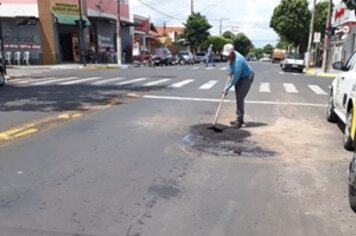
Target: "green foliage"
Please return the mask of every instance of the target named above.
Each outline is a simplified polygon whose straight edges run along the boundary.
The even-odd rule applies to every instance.
[[[243,33],[239,33],[234,37],[233,42],[233,44],[236,51],[237,51],[243,55],[247,55],[250,50],[254,47],[252,43],[248,37]]]
[[[227,39],[231,39],[232,40],[235,36],[235,34],[230,31],[225,31],[222,35],[223,37]]]
[[[209,36],[207,40],[205,41],[200,45],[201,49],[207,50],[207,49],[211,43],[213,46],[214,51],[219,50],[217,51],[221,51],[222,50],[224,45],[228,43],[232,43],[232,40],[225,38],[221,36]]]
[[[198,11],[198,13],[194,13],[188,17],[187,22],[183,24],[185,25],[184,33],[183,33],[185,38],[190,44],[193,49],[194,49],[204,41],[208,38],[209,34],[210,36],[209,30],[212,26],[209,24],[205,16],[201,15]]]
[[[273,28],[278,35],[283,38],[299,47],[300,54],[306,51],[308,39],[310,19],[311,19],[311,13],[308,7],[308,0],[281,0],[281,3],[275,8],[272,16],[270,22],[270,27]]]
[[[256,57],[257,58],[259,59],[263,57],[263,49],[261,48],[252,48],[249,53],[250,54],[254,54]]]
[[[353,10],[355,10],[356,8],[356,4],[352,2],[356,2],[355,1],[349,0],[343,0],[343,1],[348,9]]]
[[[272,54],[272,53],[274,49],[272,45],[270,44],[268,44],[264,46],[263,49],[263,53],[268,54]]]
[[[319,32],[321,33],[321,37],[323,38],[325,34],[327,17],[328,12],[329,2],[325,0],[326,1],[320,2],[316,5],[315,13],[314,28],[314,32]]]

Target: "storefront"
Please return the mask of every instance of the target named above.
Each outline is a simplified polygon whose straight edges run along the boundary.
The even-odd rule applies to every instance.
[[[355,39],[356,37],[356,23],[355,12],[346,8],[345,4],[342,2],[335,6],[333,12],[331,21],[331,25],[335,30],[335,34],[331,37],[330,42],[330,47],[329,66],[336,61],[341,61],[345,62],[356,49]]]

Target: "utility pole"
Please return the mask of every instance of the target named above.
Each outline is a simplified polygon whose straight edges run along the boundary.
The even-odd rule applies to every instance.
[[[117,57],[117,62],[118,66],[121,66],[121,22],[120,17],[121,15],[120,10],[121,0],[117,0],[117,12],[116,27],[116,31],[117,39],[116,37],[117,51],[116,53]]]
[[[191,0],[191,15],[193,15],[194,11],[194,0]]]
[[[326,32],[328,33],[325,33],[324,44],[323,57],[322,68],[323,72],[326,72],[327,70],[327,62],[329,55],[330,36],[331,26],[331,18],[332,4],[332,0],[329,0],[329,4],[327,17],[326,28]]]
[[[2,21],[0,21],[0,45],[1,61],[2,67],[3,65],[4,74],[7,74],[6,69],[5,57],[4,52],[3,34],[2,31]],[[1,2],[0,5],[1,7]]]
[[[310,69],[309,68],[311,55],[311,51],[312,39],[314,28],[315,10],[316,4],[316,0],[313,0],[312,14],[311,19],[309,33],[308,46],[307,51],[306,66],[306,70]]]
[[[219,21],[220,21],[219,28],[219,35],[222,35],[222,22],[223,20],[227,20],[230,18],[220,18]]]
[[[86,60],[84,50],[84,43],[83,26],[82,8],[82,0],[78,0],[79,12],[78,32],[79,56],[79,61],[81,64],[82,62],[85,67],[86,65]]]

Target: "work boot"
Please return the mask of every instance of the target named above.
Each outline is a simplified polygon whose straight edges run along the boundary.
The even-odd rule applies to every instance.
[[[239,128],[243,126],[245,126],[245,125],[244,121],[243,121],[233,120],[235,121],[230,121],[230,125],[233,127]]]

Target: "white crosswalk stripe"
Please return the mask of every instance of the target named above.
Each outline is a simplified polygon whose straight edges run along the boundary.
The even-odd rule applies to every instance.
[[[147,80],[147,78],[136,78],[138,79],[134,79],[126,81],[121,82],[116,84],[117,85],[126,85],[139,82]]]
[[[43,85],[55,83],[69,80],[78,79],[78,77],[66,77],[68,78],[52,79],[48,78],[46,81],[40,82],[36,82],[31,84],[31,85],[35,85],[35,86],[39,85]]]
[[[223,67],[218,70],[224,71],[222,70],[227,70],[229,68],[225,67]]]
[[[68,85],[77,84],[79,83],[91,81],[100,79],[100,77],[90,77],[92,78],[79,79],[66,82],[59,83],[59,85]]]
[[[100,85],[112,82],[114,82],[125,79],[126,78],[120,77],[116,77],[118,78],[103,79],[99,81],[93,82],[92,81],[91,85]]]
[[[199,89],[206,90],[210,89],[219,81],[215,80],[212,80],[208,82],[199,87]]]
[[[196,70],[200,68],[201,67],[192,67],[191,70]]]
[[[50,79],[55,79],[53,78],[48,78],[36,79],[28,78],[26,79],[20,79],[12,81],[12,84],[18,85],[27,84],[33,83],[34,81],[37,82],[44,81]]]
[[[177,88],[183,87],[183,86],[188,84],[194,81],[193,79],[186,79],[188,80],[184,80],[182,81],[171,85],[170,87]]]
[[[270,83],[269,83],[263,82],[265,83],[261,83],[259,87],[259,91],[263,93],[270,93],[271,91],[270,87]]]
[[[170,79],[160,79],[160,80],[149,82],[145,84],[142,85],[144,86],[152,86],[164,83],[170,81]]]
[[[293,84],[289,83],[283,83],[283,85],[287,93],[299,93],[295,86]]]
[[[314,92],[319,95],[327,95],[327,93],[317,85],[308,85],[309,88]]]

